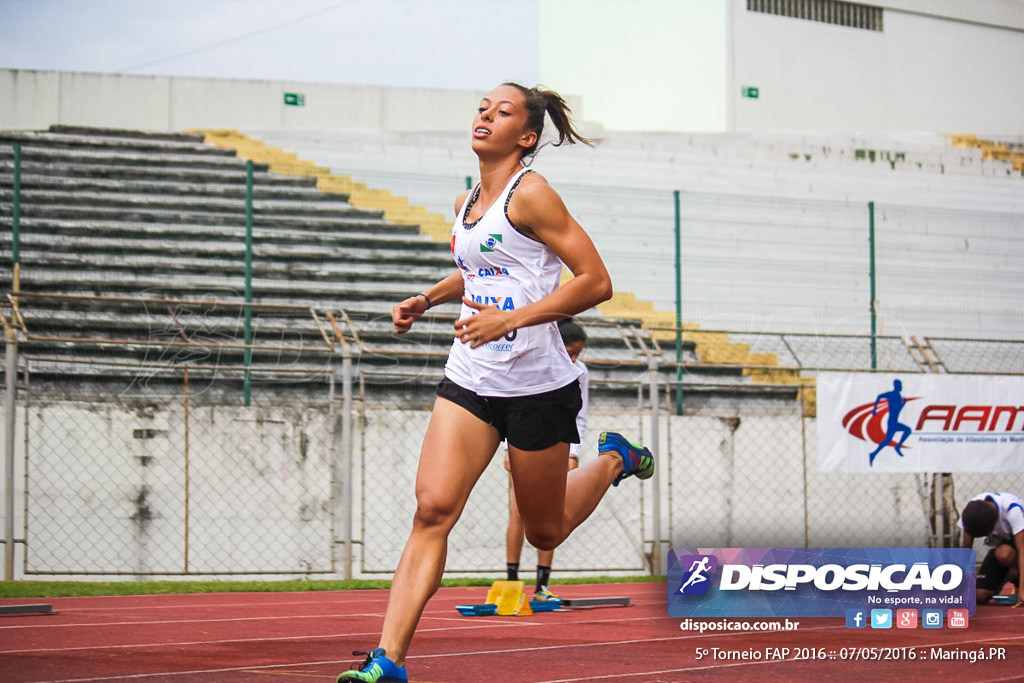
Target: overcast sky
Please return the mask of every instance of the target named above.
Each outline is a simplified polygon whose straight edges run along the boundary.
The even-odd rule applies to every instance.
[[[537,0],[0,0],[0,68],[271,79],[396,86],[487,90],[506,79],[537,83]]]

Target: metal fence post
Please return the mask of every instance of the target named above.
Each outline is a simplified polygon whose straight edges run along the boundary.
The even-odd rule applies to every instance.
[[[15,268],[17,268],[20,260],[20,206],[21,164],[21,146],[16,144],[13,148],[13,184],[12,207],[12,261]]]
[[[680,190],[673,190],[674,212],[675,260],[674,264],[675,276],[675,318],[676,334],[675,338],[676,354],[676,376],[677,384],[676,388],[675,415],[682,415],[683,403],[683,386],[682,381],[683,377],[682,316],[682,283],[681,270],[682,266],[681,219]]]
[[[660,473],[661,467],[656,467],[652,482],[653,493],[652,506],[653,526],[652,530],[653,536],[651,563],[651,569],[652,575],[660,575],[662,566],[661,555],[661,478]],[[656,454],[660,453],[659,444],[659,414],[660,410],[659,397],[658,356],[652,351],[648,356],[648,362],[651,403],[651,434],[649,445],[651,451]]]
[[[352,510],[353,500],[352,473],[353,469],[352,438],[352,377],[353,373],[352,352],[349,345],[345,344],[342,349],[342,401],[340,454],[341,458],[341,473],[343,477],[341,503],[343,519],[342,526],[344,548],[343,575],[345,579],[351,579],[353,555],[352,550]]]
[[[870,347],[871,369],[877,369],[877,310],[875,244],[875,203],[871,200],[868,204],[869,226],[869,268],[870,290],[870,311],[871,343]]]
[[[253,162],[249,159],[246,163],[245,223],[245,257],[244,294],[245,298],[244,323],[244,361],[245,371],[243,393],[244,391],[244,405],[248,407],[251,403],[251,373],[252,351],[252,315],[251,306],[253,298],[252,289],[253,247]]]
[[[12,581],[14,577],[14,500],[15,454],[16,396],[17,331],[12,327],[6,327],[5,364],[6,385],[5,408],[5,491],[4,495],[5,511],[5,536],[4,581]]]
[[[12,326],[5,326],[5,365],[6,385],[5,408],[5,491],[4,495],[5,527],[4,579],[11,582],[14,578],[14,525],[15,495],[14,488],[15,466],[15,446],[17,371],[17,351],[18,333],[12,317]],[[16,296],[20,288],[20,199],[21,145],[13,145],[12,245],[12,288]]]
[[[332,364],[333,382],[334,387],[340,381],[342,394],[341,411],[340,416],[334,412],[335,401],[333,388],[330,408],[332,416],[332,439],[331,448],[332,470],[332,497],[334,504],[333,513],[339,521],[342,549],[342,574],[345,579],[351,579],[353,575],[353,448],[352,421],[353,405],[353,353],[351,347],[335,327],[338,341],[341,345],[341,361],[340,373],[337,364]],[[332,536],[332,543],[338,542]]]

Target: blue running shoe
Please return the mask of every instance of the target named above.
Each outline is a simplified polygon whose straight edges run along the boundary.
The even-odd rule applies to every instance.
[[[635,476],[640,479],[649,479],[654,475],[655,467],[653,454],[646,448],[632,443],[625,439],[622,435],[615,432],[602,432],[599,438],[599,453],[613,451],[619,454],[623,462],[623,469],[612,484],[617,487],[622,480],[630,476]]]
[[[359,681],[369,683],[409,683],[405,667],[398,667],[391,659],[387,658],[385,650],[381,648],[377,648],[370,652],[353,652],[353,655],[366,655],[366,658],[358,670],[351,670],[343,672],[337,677],[337,683],[343,683],[347,681]]]

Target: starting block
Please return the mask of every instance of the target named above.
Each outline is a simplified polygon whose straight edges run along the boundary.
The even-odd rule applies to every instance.
[[[627,596],[619,597],[580,598],[562,600],[562,605],[567,608],[572,609],[601,607],[612,606],[630,606],[630,598]]]
[[[470,605],[457,605],[456,609],[464,616],[523,616],[541,612],[562,611],[569,609],[583,609],[616,606],[628,607],[632,604],[628,596],[542,600],[526,600],[524,581],[495,581],[489,591],[484,604]]]
[[[1015,594],[1003,594],[1001,595],[996,595],[991,598],[991,602],[1000,605],[1015,605],[1018,600],[1018,596]]]
[[[521,581],[495,581],[488,593],[485,603],[495,604],[497,614],[501,616],[524,615],[529,615],[533,613],[529,602],[526,597],[525,590],[525,583]]]
[[[563,601],[558,599],[543,601],[526,599],[525,582],[521,581],[495,581],[489,591],[486,599],[486,603],[474,605],[457,605],[456,609],[465,616],[525,616],[540,612],[554,611],[560,608]]]
[[[456,608],[463,616],[493,616],[497,614],[497,604],[488,604],[467,605],[457,605]]]
[[[8,605],[0,606],[0,615],[38,614],[53,614],[52,605],[48,604],[20,604],[16,605]]]

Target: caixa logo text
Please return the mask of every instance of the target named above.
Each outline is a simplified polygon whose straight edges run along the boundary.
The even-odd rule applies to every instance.
[[[513,310],[516,308],[512,296],[491,296],[471,294],[468,297],[475,302],[488,306],[493,306],[501,310]]]
[[[942,564],[932,569],[927,563],[915,563],[909,566],[905,564],[859,564],[847,565],[829,564],[818,566],[803,564],[742,565],[726,564],[720,567],[720,582],[718,588],[723,591],[735,590],[758,591],[794,590],[803,585],[812,585],[820,591],[878,591],[900,591],[914,589],[948,591],[960,586],[964,577],[964,571],[956,564]]]

